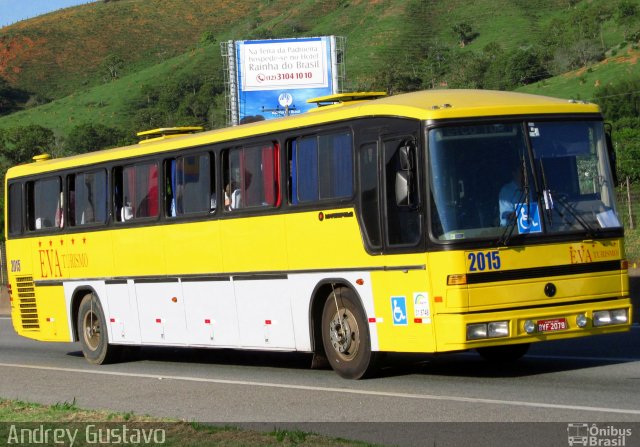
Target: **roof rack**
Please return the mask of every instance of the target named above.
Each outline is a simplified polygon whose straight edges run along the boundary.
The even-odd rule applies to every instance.
[[[185,127],[178,127],[160,128],[138,132],[136,135],[139,137],[146,137],[138,143],[141,144],[171,138],[202,131],[205,129],[200,126],[187,126]]]
[[[318,107],[323,107],[351,102],[355,102],[376,99],[387,96],[387,92],[359,92],[341,93],[308,99],[306,103],[316,103]]]

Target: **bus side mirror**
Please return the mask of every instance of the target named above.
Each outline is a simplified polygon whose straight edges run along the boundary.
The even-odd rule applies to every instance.
[[[413,161],[414,155],[414,145],[410,144],[399,147],[399,153],[400,169],[404,171],[409,171],[413,169],[414,165]]]
[[[612,125],[606,122],[604,127],[605,131],[606,148],[609,159],[609,163],[612,171],[613,182],[615,187],[619,187],[619,180],[617,174],[617,160],[615,151],[612,140]]]
[[[416,201],[414,195],[415,187],[414,183],[415,175],[415,146],[412,142],[408,142],[398,149],[398,153],[400,168],[396,173],[395,184],[395,193],[396,205],[401,206],[414,206]]]

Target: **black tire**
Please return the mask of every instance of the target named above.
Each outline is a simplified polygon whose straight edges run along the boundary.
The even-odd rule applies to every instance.
[[[523,357],[528,352],[530,345],[528,342],[523,344],[506,345],[500,346],[477,348],[476,351],[486,360],[495,363],[512,363],[517,361]]]
[[[88,293],[83,298],[79,307],[77,325],[78,336],[81,344],[84,356],[89,363],[94,364],[104,364],[113,363],[121,358],[122,346],[109,345],[107,325],[104,312],[98,298],[92,293]]]
[[[324,305],[322,316],[322,339],[326,357],[334,371],[343,378],[350,379],[360,379],[371,375],[375,367],[376,353],[372,353],[368,325],[364,312],[360,305],[359,301],[352,290],[344,287],[335,289],[329,296]]]

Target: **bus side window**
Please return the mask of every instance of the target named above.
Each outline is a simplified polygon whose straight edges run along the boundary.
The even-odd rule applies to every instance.
[[[33,231],[43,230],[51,228],[62,228],[64,224],[62,186],[62,182],[58,176],[53,178],[38,180],[27,183],[28,230]]]
[[[179,157],[165,161],[165,215],[173,217],[197,213],[213,213],[216,207],[215,180],[212,154],[206,153]]]
[[[107,201],[106,194],[107,183],[106,172],[102,170],[92,172],[73,174],[68,177],[68,196],[67,200],[68,206],[69,225],[75,226],[106,222],[106,205]]]
[[[243,208],[268,207],[278,206],[280,202],[279,181],[279,145],[274,142],[224,150],[223,155],[223,179],[225,187],[224,193],[226,210],[233,210]]]
[[[127,221],[139,218],[156,217],[158,214],[158,169],[156,163],[142,163],[136,165],[128,166],[121,168],[116,168],[114,174],[114,202],[116,214],[116,219],[121,222]]]
[[[8,197],[9,201],[8,206],[8,218],[9,220],[8,225],[9,235],[19,235],[22,231],[22,213],[23,209],[22,196],[22,183],[14,183],[9,185],[9,192]]]
[[[289,150],[290,166],[290,178],[289,193],[290,203],[295,205],[315,202],[321,200],[347,198],[352,197],[354,177],[353,173],[354,161],[351,133],[347,131],[303,137],[291,142]]]

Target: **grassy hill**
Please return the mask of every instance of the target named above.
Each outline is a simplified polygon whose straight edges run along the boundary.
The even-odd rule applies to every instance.
[[[65,137],[79,123],[96,122],[133,132],[141,119],[132,115],[132,103],[142,102],[179,78],[188,76],[211,79],[219,87],[222,83],[222,62],[218,42],[235,39],[338,35],[347,37],[347,82],[344,90],[385,89],[392,91],[430,87],[424,80],[433,77],[433,86],[474,86],[467,73],[474,65],[468,61],[487,55],[490,47],[505,54],[543,45],[552,39],[570,39],[567,23],[580,27],[598,27],[581,33],[591,37],[608,57],[602,61],[519,88],[524,91],[562,97],[591,99],[599,87],[627,76],[638,76],[637,50],[625,43],[625,33],[635,25],[623,24],[616,16],[620,1],[640,5],[640,0],[527,0],[478,0],[472,3],[462,0],[433,1],[417,0],[301,0],[292,8],[291,2],[282,0],[117,0],[66,9],[0,29],[0,76],[32,98],[25,110],[0,117],[0,128],[37,124],[52,129],[56,135]],[[211,128],[224,124],[222,96],[208,97],[212,103],[204,124]],[[469,23],[474,36],[463,45],[453,29],[459,23]],[[597,21],[579,23],[589,14],[601,14]],[[112,76],[107,65],[117,60],[117,74]],[[427,70],[435,71],[441,65],[444,71],[426,75]],[[150,125],[163,119],[157,116],[149,120]]]
[[[640,57],[640,49],[626,46],[602,61],[588,67],[584,67],[555,77],[520,88],[517,90],[528,93],[584,100],[593,100],[599,88],[603,86],[615,83],[622,79],[640,78],[640,65],[638,61]]]
[[[377,53],[377,47],[385,47],[402,32],[401,19],[404,15],[404,1],[346,1],[333,0],[296,2],[294,9],[289,1],[275,0],[244,0],[240,1],[216,0],[119,0],[106,3],[98,2],[64,10],[21,22],[0,30],[0,75],[16,87],[54,99],[66,96],[80,89],[97,85],[111,79],[105,64],[109,57],[121,59],[123,63],[122,74],[129,74],[162,63],[192,50],[207,31],[218,40],[333,34],[350,35],[355,47],[370,46],[367,57]],[[360,61],[360,55],[354,53],[354,61]]]

